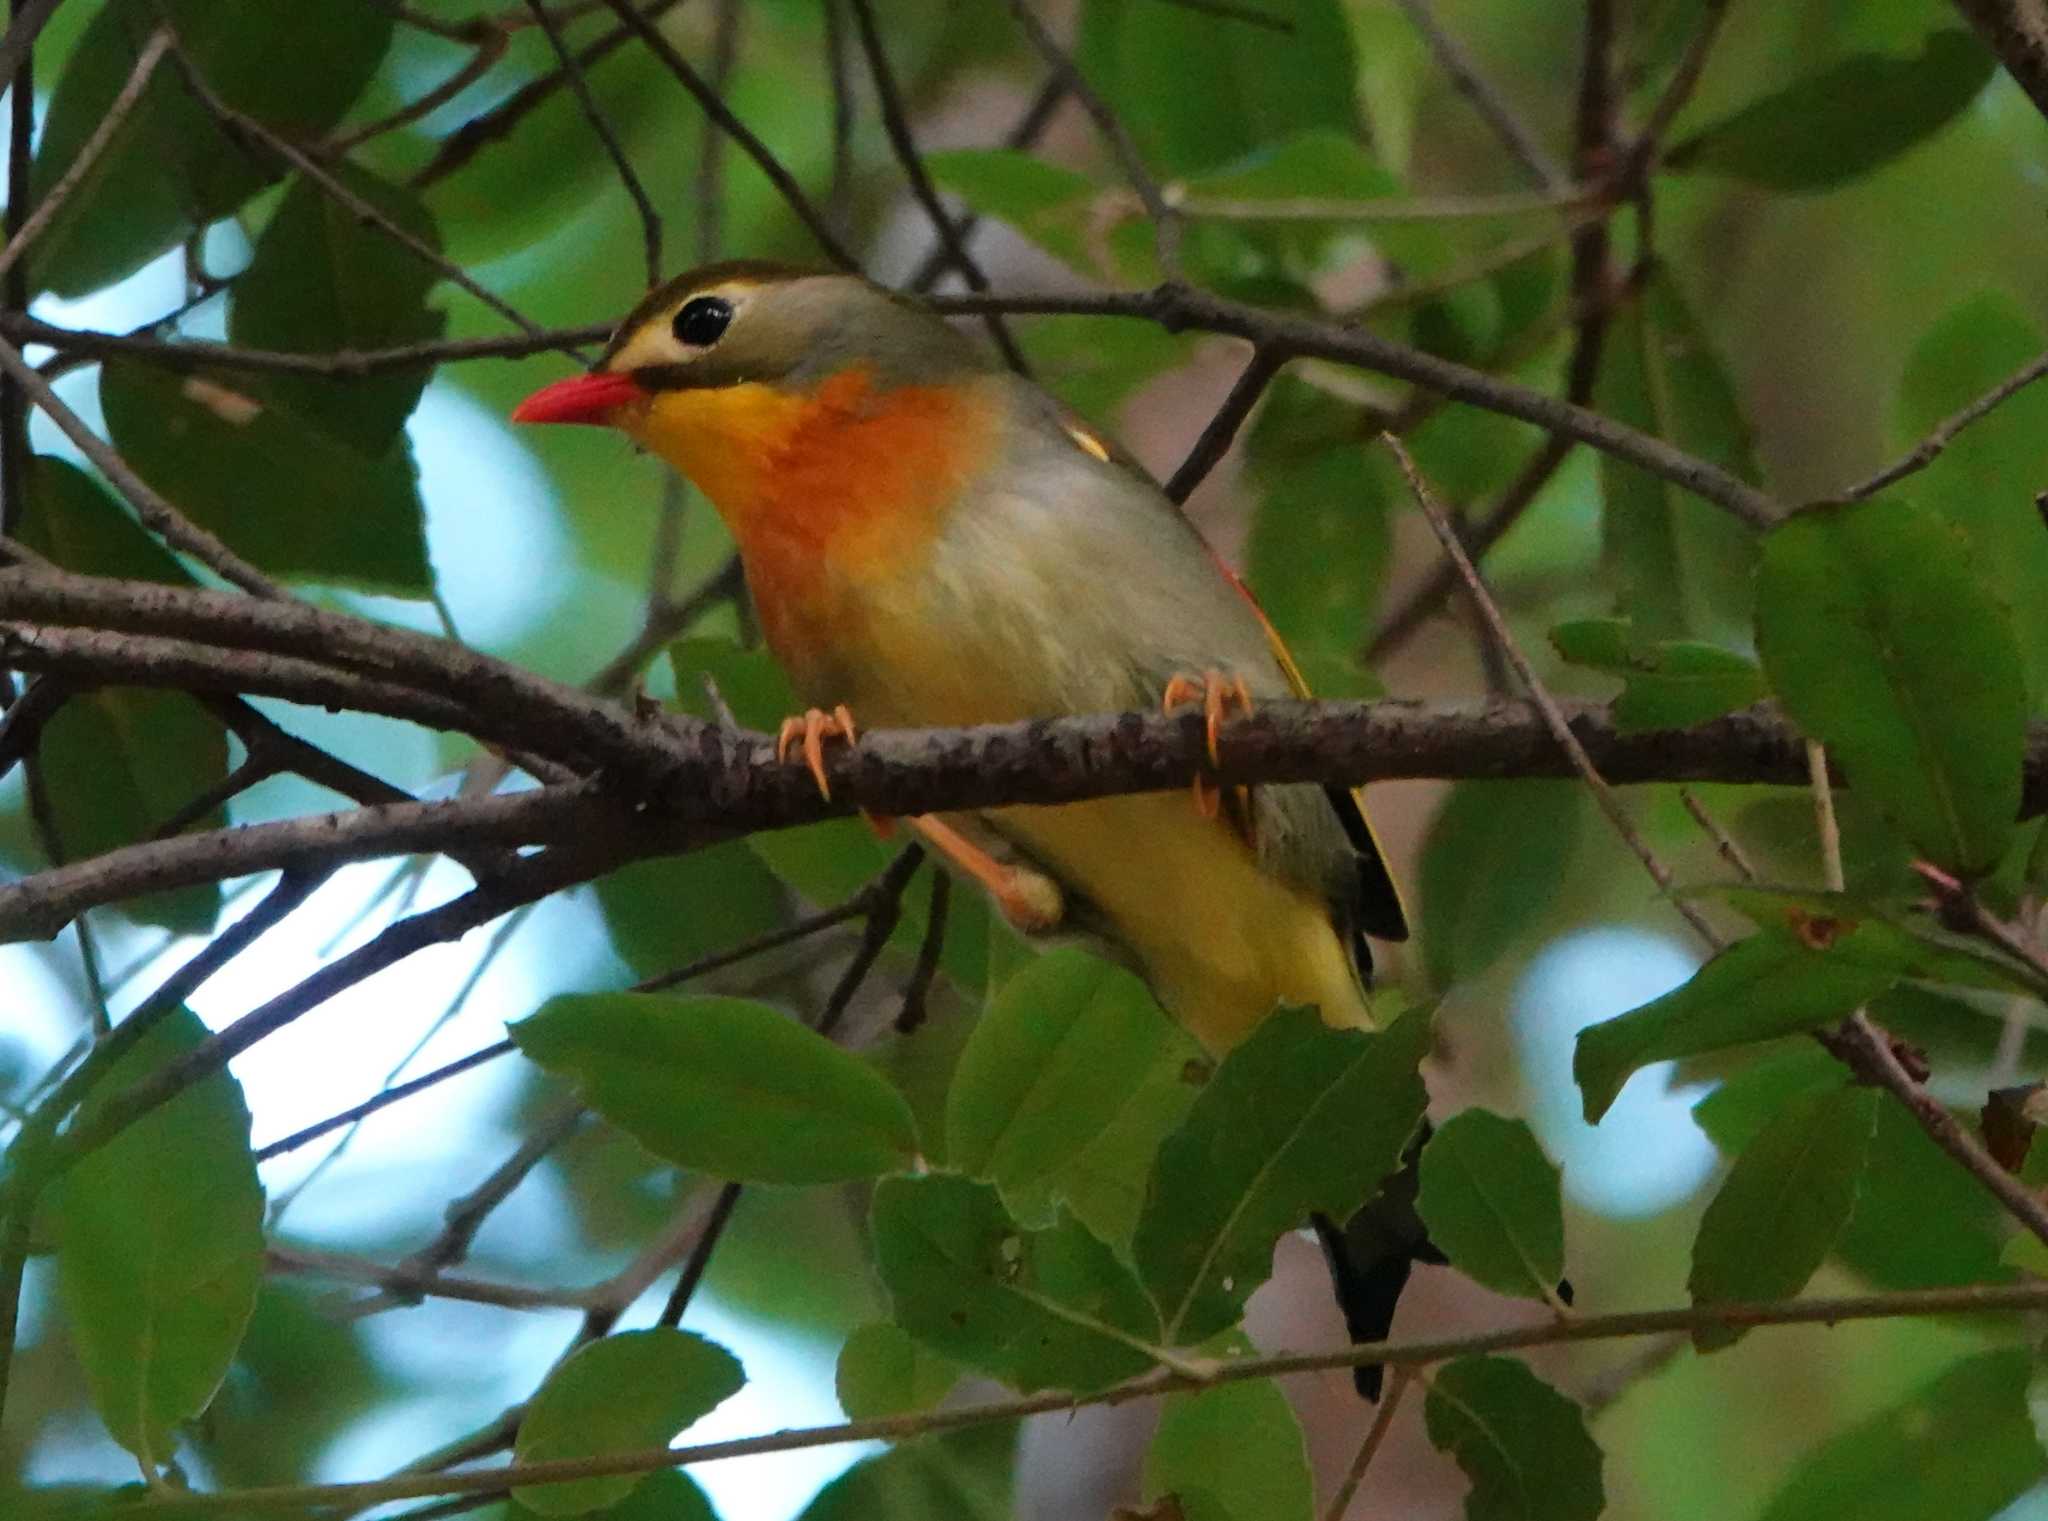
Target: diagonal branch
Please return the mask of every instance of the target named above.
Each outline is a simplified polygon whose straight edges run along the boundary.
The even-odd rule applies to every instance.
[[[629,0],[604,0],[693,97],[708,117],[754,162],[831,261],[841,269],[857,271],[860,263],[842,242],[792,174],[752,130],[731,111],[714,88],[688,63],[647,15],[633,8]]]
[[[157,1488],[134,1503],[136,1514],[225,1514],[338,1506],[357,1510],[386,1500],[497,1491],[513,1486],[606,1475],[640,1474],[731,1458],[866,1441],[891,1441],[1095,1405],[1110,1406],[1228,1383],[1384,1363],[1400,1368],[1421,1368],[1469,1355],[1723,1327],[1835,1324],[1857,1320],[1948,1315],[2019,1314],[2048,1306],[2048,1283],[2030,1282],[1746,1304],[1707,1304],[1555,1320],[1452,1337],[1354,1345],[1332,1351],[1235,1359],[1205,1370],[1201,1377],[1162,1371],[1088,1395],[1059,1390],[932,1411],[690,1445],[514,1465],[509,1468],[406,1476],[362,1483],[288,1485],[210,1494]]]
[[[901,96],[880,35],[871,0],[849,0],[856,30],[874,84],[884,129],[913,196],[926,215],[948,259],[973,292],[987,293],[991,285],[941,201],[915,143]],[[991,311],[980,314],[993,342],[1013,370],[1028,375],[1028,366],[1000,314]]]
[[[647,285],[651,290],[663,277],[661,220],[646,189],[632,165],[608,117],[596,99],[579,58],[569,50],[558,23],[541,0],[526,0],[527,7],[548,39],[585,118],[612,163],[621,184],[632,201],[641,224]]]

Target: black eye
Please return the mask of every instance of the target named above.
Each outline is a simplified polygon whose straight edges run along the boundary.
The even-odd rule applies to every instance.
[[[733,315],[732,305],[725,299],[713,296],[700,296],[687,301],[677,312],[672,323],[672,331],[679,342],[690,347],[707,347],[717,341],[725,331]]]

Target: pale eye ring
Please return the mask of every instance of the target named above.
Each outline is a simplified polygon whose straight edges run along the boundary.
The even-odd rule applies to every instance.
[[[687,347],[704,348],[714,343],[723,335],[733,316],[733,308],[730,302],[718,296],[699,296],[687,301],[676,313],[672,321],[672,331],[677,341]]]

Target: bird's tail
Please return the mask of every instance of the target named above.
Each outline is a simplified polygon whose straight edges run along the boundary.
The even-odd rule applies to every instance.
[[[1311,1218],[1323,1248],[1337,1301],[1354,1345],[1386,1340],[1398,1301],[1415,1264],[1444,1265],[1447,1259],[1431,1241],[1416,1207],[1421,1150],[1433,1132],[1425,1120],[1404,1156],[1400,1168],[1388,1178],[1378,1194],[1342,1225],[1323,1213]],[[1362,1364],[1354,1370],[1354,1383],[1365,1400],[1377,1401],[1383,1389],[1384,1365]]]

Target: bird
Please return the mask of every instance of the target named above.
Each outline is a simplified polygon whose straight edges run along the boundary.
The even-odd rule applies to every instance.
[[[951,727],[1085,713],[1200,706],[1213,761],[1219,728],[1260,701],[1309,695],[1298,666],[1241,581],[1143,468],[1108,437],[922,303],[856,274],[736,259],[694,269],[651,291],[620,323],[591,371],[542,387],[514,409],[514,422],[612,426],[697,485],[734,539],[763,638],[808,709],[782,725],[778,753],[800,750],[829,796],[823,749],[871,727]],[[1307,783],[1221,789],[1197,779],[1193,791],[921,816],[901,821],[951,869],[980,885],[1006,920],[1029,937],[1082,939],[1132,968],[1213,1057],[1224,1056],[1280,1005],[1315,1005],[1327,1025],[1371,1029],[1372,939],[1406,939],[1403,901],[1354,788]],[[1380,1286],[1363,1319],[1346,1304],[1351,1330],[1387,1329],[1389,1272],[1332,1263],[1336,1278]]]

